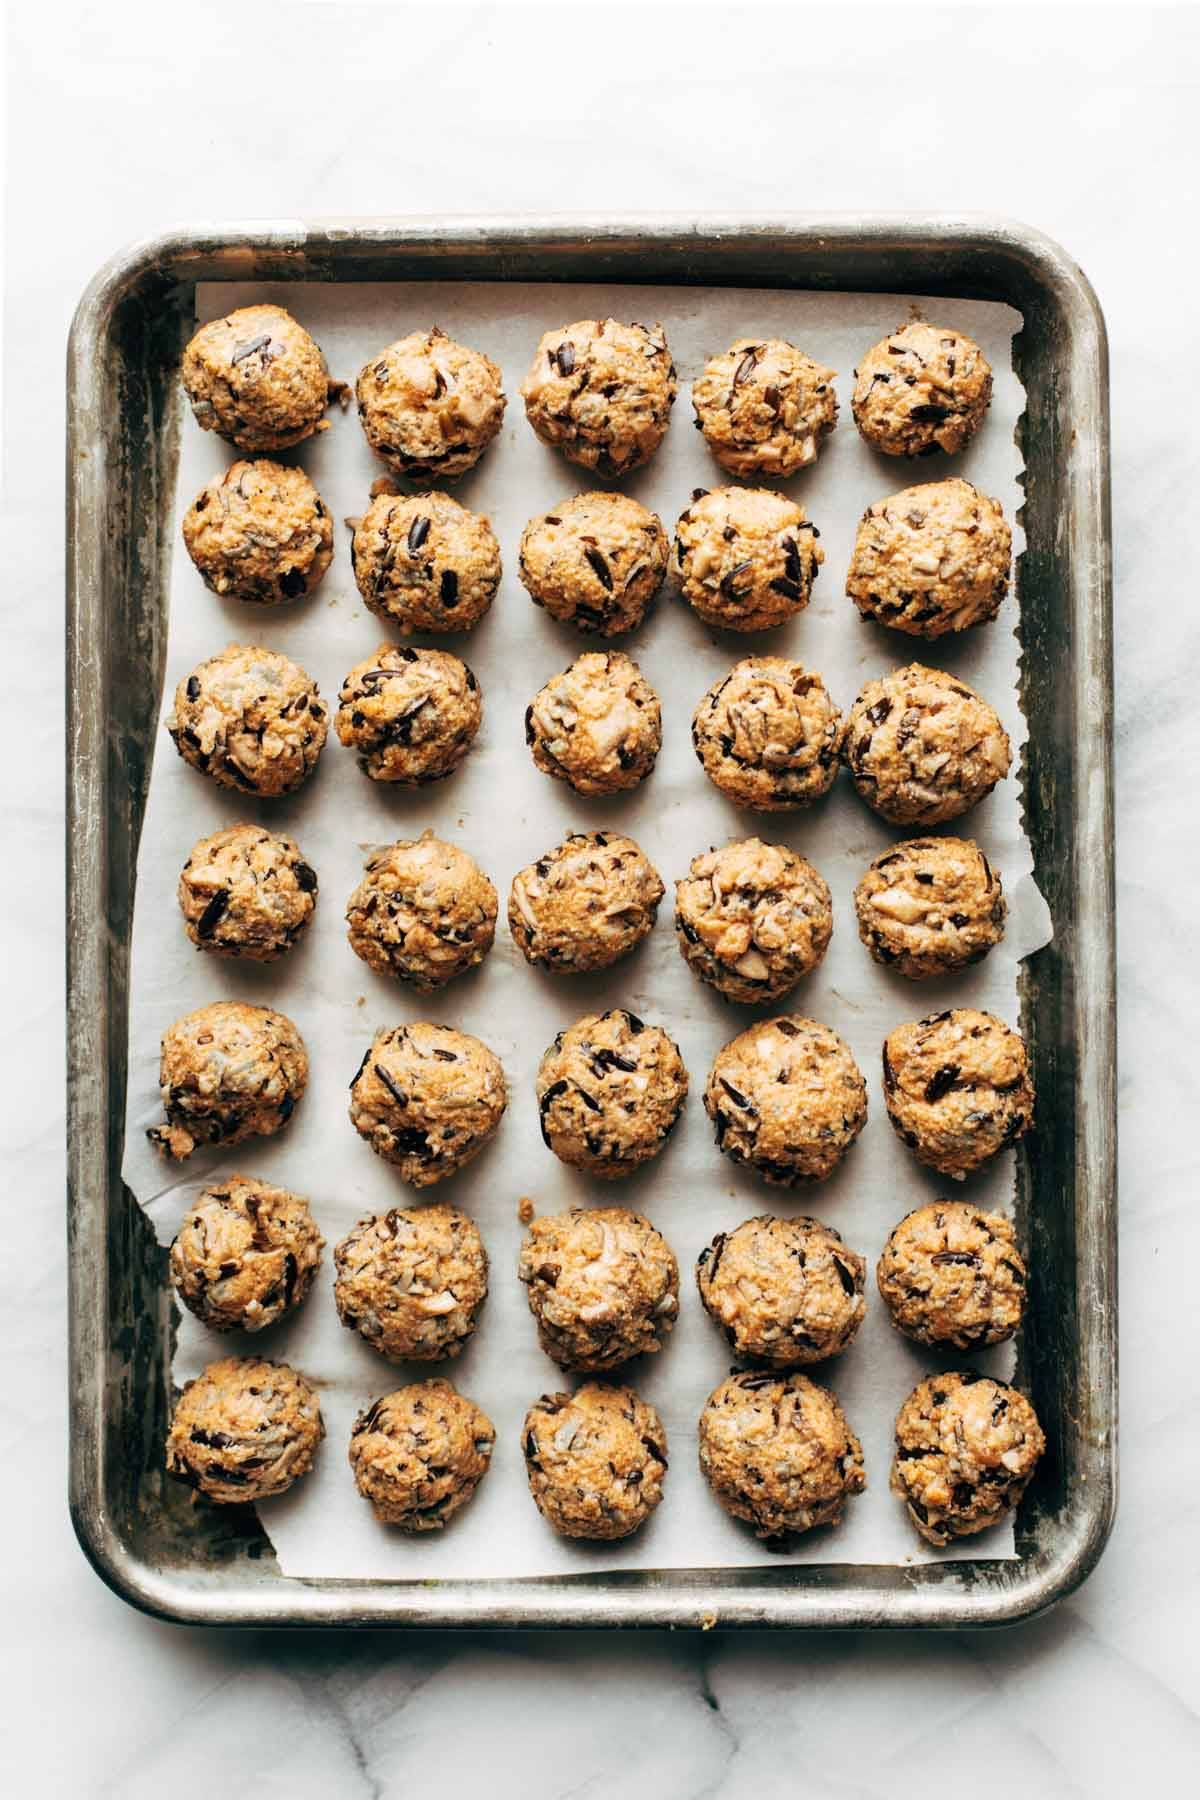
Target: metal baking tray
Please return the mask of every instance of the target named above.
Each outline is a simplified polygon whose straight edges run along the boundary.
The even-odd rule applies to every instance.
[[[80,1543],[102,1578],[132,1604],[171,1620],[255,1625],[963,1627],[1017,1621],[1069,1593],[1093,1568],[1110,1530],[1116,1491],[1115,1053],[1109,445],[1106,333],[1098,304],[1082,272],[1058,246],[1024,226],[974,216],[793,215],[775,218],[513,218],[205,224],[138,243],[102,267],[78,304],[68,368],[68,1077],[71,1509]],[[513,280],[883,291],[1005,300],[1024,316],[1014,355],[1028,398],[1020,435],[1026,469],[1024,554],[1018,572],[1023,701],[1030,732],[1022,781],[1038,879],[1053,914],[1054,940],[1025,963],[1020,1004],[1039,1095],[1038,1129],[1019,1152],[1017,1210],[1032,1262],[1029,1316],[1018,1343],[1019,1369],[1047,1431],[1049,1449],[1017,1517],[1017,1557],[898,1566],[802,1565],[481,1581],[308,1581],[283,1576],[252,1508],[200,1509],[163,1471],[174,1313],[165,1254],[122,1179],[129,951],[136,863],[163,678],[170,508],[179,431],[179,356],[192,327],[197,282],[266,281]]]

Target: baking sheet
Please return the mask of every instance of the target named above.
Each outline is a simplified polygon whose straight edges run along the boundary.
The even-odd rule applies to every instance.
[[[286,1574],[314,1577],[507,1577],[634,1569],[752,1566],[776,1558],[714,1504],[696,1468],[695,1423],[707,1394],[729,1369],[729,1350],[698,1304],[691,1266],[713,1234],[756,1212],[816,1213],[874,1264],[891,1224],[947,1185],[915,1164],[888,1125],[878,1078],[880,1041],[896,1023],[952,1003],[983,1006],[1016,1024],[1017,961],[1049,937],[1049,916],[1034,886],[1014,775],[960,823],[1002,872],[1011,907],[1007,940],[982,964],[948,981],[913,985],[872,963],[856,937],[851,891],[868,859],[902,835],[861,805],[844,775],[827,800],[805,815],[740,814],[705,779],[690,747],[690,716],[700,693],[740,655],[790,654],[821,671],[844,710],[865,680],[923,653],[917,642],[863,623],[842,589],[856,526],[866,505],[898,487],[953,471],[1000,497],[1011,520],[1021,499],[1014,427],[1023,403],[1009,348],[1021,317],[1003,305],[878,295],[476,284],[201,286],[201,320],[263,298],[287,305],[318,337],[334,375],[347,381],[386,341],[435,321],[500,362],[510,403],[503,432],[480,466],[452,491],[493,520],[506,568],[492,614],[468,637],[433,639],[467,658],[485,693],[484,728],[463,768],[446,782],[410,794],[369,782],[332,735],[308,788],[275,804],[224,792],[186,766],[160,737],[140,851],[132,955],[126,1177],[165,1243],[213,1171],[254,1173],[307,1194],[329,1245],[319,1283],[298,1317],[257,1338],[214,1337],[184,1314],[173,1369],[180,1384],[216,1355],[253,1349],[291,1361],[318,1384],[329,1437],[312,1476],[258,1510]],[[621,485],[672,524],[693,490],[725,479],[691,426],[690,383],[708,355],[749,331],[786,336],[839,372],[840,423],[815,467],[782,484],[818,523],[826,560],[809,609],[776,632],[740,638],[707,630],[668,587],[629,649],[663,699],[664,745],[654,776],[630,797],[588,802],[536,772],[523,742],[523,711],[539,685],[597,639],[583,640],[531,605],[515,574],[517,540],[526,518],[593,484],[532,437],[516,392],[542,329],[607,313],[664,322],[681,381],[671,432],[651,465]],[[675,949],[671,887],[698,849],[752,833],[794,845],[824,873],[834,895],[835,933],[825,962],[783,1005],[826,1021],[847,1039],[868,1079],[872,1116],[842,1168],[829,1182],[792,1194],[768,1188],[718,1155],[699,1097],[715,1050],[759,1012],[727,1005],[694,978]],[[672,1452],[665,1501],[644,1530],[620,1546],[569,1544],[550,1533],[528,1498],[518,1435],[531,1400],[572,1382],[541,1354],[516,1271],[522,1196],[544,1212],[575,1204],[628,1204],[649,1213],[681,1263],[682,1316],[663,1353],[630,1365],[624,1376],[662,1413]],[[460,1204],[476,1218],[492,1259],[491,1293],[475,1338],[456,1364],[391,1367],[338,1323],[332,1301],[332,1246],[360,1216],[414,1198],[349,1126],[346,1087],[375,1029],[423,1015],[476,1032],[502,1058],[512,1102],[496,1140],[459,1176],[424,1194]],[[538,1058],[554,1033],[581,1013],[619,1004],[664,1025],[678,1041],[693,1082],[686,1113],[663,1156],[624,1183],[589,1183],[542,1147],[532,1087]],[[309,1092],[285,1134],[168,1167],[146,1145],[144,1130],[158,1120],[157,1039],[173,1017],[224,996],[275,1004],[297,1021],[313,1063]],[[307,467],[339,525],[334,565],[314,596],[288,609],[261,610],[209,595],[177,540],[172,576],[164,717],[178,678],[229,641],[260,642],[297,658],[333,703],[344,672],[392,634],[363,607],[352,578],[343,518],[360,514],[380,469],[353,418],[333,410],[330,431],[287,455]],[[437,996],[420,997],[371,973],[348,949],[341,915],[369,847],[431,826],[475,855],[501,895],[498,941],[483,967]],[[592,977],[553,977],[527,968],[502,923],[512,874],[574,829],[628,830],[657,865],[668,887],[656,930],[630,959]],[[354,1489],[344,1454],[355,1412],[390,1387],[443,1372],[490,1414],[499,1433],[492,1469],[469,1507],[442,1533],[414,1540],[377,1525]],[[855,360],[868,345],[909,315],[934,316],[975,336],[994,366],[996,387],[989,422],[963,456],[909,465],[874,455],[855,432],[848,404]],[[284,964],[254,969],[200,955],[186,942],[173,890],[195,839],[245,817],[292,833],[321,878],[321,897],[312,929]],[[870,1485],[837,1528],[799,1540],[794,1560],[881,1563],[1013,1554],[1011,1525],[940,1553],[920,1543],[887,1490],[892,1424],[900,1400],[937,1360],[893,1332],[869,1276],[867,1320],[851,1350],[810,1372],[835,1389],[863,1443]],[[1018,650],[1011,597],[994,626],[924,655],[975,684],[1000,712],[1018,754],[1027,733],[1017,703]],[[187,417],[182,428],[177,513],[234,453]],[[966,1187],[979,1203],[1005,1209],[1013,1197],[1012,1151]],[[1012,1368],[1008,1345],[970,1360],[1001,1376]]]

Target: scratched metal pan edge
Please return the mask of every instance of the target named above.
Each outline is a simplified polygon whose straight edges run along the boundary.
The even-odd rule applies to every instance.
[[[1112,709],[1108,382],[1104,320],[1087,280],[1063,249],[1027,226],[980,215],[790,215],[771,217],[532,217],[198,223],[135,244],[100,269],[77,308],[68,351],[67,538],[69,1430],[71,1515],[81,1546],[100,1576],[131,1605],[172,1621],[276,1626],[945,1627],[1010,1623],[1045,1609],[1087,1577],[1107,1541],[1116,1502],[1115,966],[1111,755]],[[250,1507],[200,1514],[161,1470],[174,1320],[164,1254],[120,1177],[126,1068],[127,979],[134,878],[161,684],[166,612],[166,518],[179,436],[178,364],[199,280],[409,280],[430,277],[907,292],[1007,300],[1025,317],[1014,351],[1028,401],[1020,436],[1026,465],[1025,552],[1018,573],[1023,701],[1031,729],[1022,782],[1038,877],[1054,916],[1055,940],[1023,965],[1021,1008],[1039,1092],[1039,1128],[1018,1162],[1018,1213],[1034,1254],[1028,1323],[1019,1342],[1019,1370],[1047,1427],[1050,1449],[1017,1518],[1017,1559],[870,1567],[836,1564],[450,1582],[306,1581],[283,1576]]]

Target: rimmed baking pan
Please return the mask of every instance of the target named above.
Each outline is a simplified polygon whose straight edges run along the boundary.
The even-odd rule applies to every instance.
[[[1085,277],[1059,248],[1030,229],[987,218],[796,215],[779,219],[526,219],[290,222],[184,228],[134,247],[104,266],[83,296],[73,325],[68,366],[68,849],[71,1507],[80,1542],[103,1578],[134,1605],[183,1621],[264,1625],[945,1626],[996,1624],[1028,1616],[1071,1590],[1092,1568],[1110,1529],[1116,1488],[1115,1054],[1107,363],[1103,320]],[[1048,1431],[1049,1451],[1017,1517],[1017,1557],[886,1566],[781,1563],[766,1569],[657,1571],[488,1581],[313,1581],[284,1577],[251,1509],[200,1510],[162,1472],[174,1323],[164,1252],[122,1179],[129,961],[136,861],[162,684],[167,603],[168,531],[178,437],[178,361],[193,320],[197,282],[417,280],[591,282],[905,293],[1003,300],[1023,315],[1013,354],[1028,400],[1021,427],[1027,547],[1018,572],[1023,707],[1030,726],[1023,776],[1027,826],[1055,937],[1023,965],[1021,1009],[1039,1095],[1039,1131],[1018,1160],[1018,1206],[1034,1272],[1018,1370]]]

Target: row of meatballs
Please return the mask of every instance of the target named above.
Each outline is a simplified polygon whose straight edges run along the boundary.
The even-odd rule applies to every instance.
[[[572,322],[542,335],[521,390],[528,422],[541,442],[604,478],[617,479],[646,464],[665,438],[679,383],[662,324],[623,323],[611,317]],[[501,430],[506,404],[500,369],[490,358],[433,327],[393,341],[365,363],[356,381],[357,412],[369,445],[391,471],[415,485],[457,479],[473,467]],[[283,307],[260,303],[202,325],[184,351],[181,376],[197,422],[244,451],[271,451],[290,447],[329,427],[324,413],[333,399],[349,403],[347,385],[330,379],[323,353],[310,335]],[[784,339],[744,337],[707,363],[691,389],[696,423],[716,460],[734,475],[785,477],[811,464],[838,420],[835,374]],[[955,329],[916,319],[868,348],[856,371],[851,410],[858,429],[874,450],[905,457],[961,452],[983,422],[992,394],[992,370],[978,344]]]
[[[694,750],[709,780],[739,808],[774,813],[805,808],[828,794],[843,763],[863,800],[890,823],[930,827],[961,816],[986,797],[1011,768],[1011,742],[994,708],[959,677],[915,663],[867,682],[844,718],[820,675],[784,657],[762,656],[740,660],[700,698],[691,725]],[[328,709],[308,673],[281,652],[233,643],[179,680],[166,728],[183,760],[224,788],[269,799],[293,792],[314,772],[328,733]],[[370,779],[413,788],[446,777],[465,759],[482,721],[483,695],[475,674],[456,655],[436,649],[385,645],[350,671],[341,687],[334,729]],[[536,767],[588,798],[632,790],[652,772],[663,741],[660,699],[628,655],[587,652],[542,688],[525,712],[525,735]]]
[[[830,1177],[853,1145],[868,1118],[867,1084],[846,1042],[828,1026],[793,1013],[761,1020],[730,1040],[715,1057],[702,1097],[721,1151],[771,1184],[786,1187]],[[665,1030],[622,1008],[584,1016],[557,1035],[541,1059],[534,1083],[543,1142],[562,1162],[600,1180],[622,1179],[660,1154],[682,1115],[690,1080],[678,1047]],[[903,1024],[888,1035],[882,1051],[883,1092],[890,1123],[921,1162],[961,1181],[1028,1131],[1035,1098],[1023,1037],[989,1012],[959,1007]],[[493,1139],[509,1102],[506,1074],[492,1049],[472,1035],[430,1021],[411,1021],[377,1032],[350,1083],[350,1119],[360,1136],[412,1186],[423,1189],[459,1172]],[[159,1087],[166,1118],[147,1135],[163,1155],[181,1161],[202,1144],[226,1146],[279,1132],[290,1120],[307,1086],[309,1057],[293,1021],[274,1009],[224,1000],[179,1018],[163,1033]]]
[[[743,634],[774,629],[806,608],[824,558],[818,530],[798,504],[774,490],[733,486],[694,492],[676,527],[673,554],[660,518],[631,497],[602,491],[570,496],[527,524],[519,544],[518,574],[535,605],[582,632],[611,638],[639,627],[671,568],[681,596],[707,625]],[[863,616],[914,636],[933,639],[993,620],[1008,590],[1012,536],[999,503],[959,478],[910,487],[870,506],[860,524],[845,589]],[[501,552],[489,522],[440,490],[404,497],[387,481],[376,483],[365,515],[352,521],[351,567],[367,609],[401,632],[469,632],[488,613],[501,583]],[[333,528],[328,509],[303,470],[260,459],[236,462],[202,489],[182,521],[185,546],[208,587],[218,595],[272,606],[313,592],[333,559]]]
[[[675,930],[679,948],[691,970],[728,1000],[752,1005],[778,1000],[820,964],[833,934],[833,907],[829,886],[813,864],[789,847],[750,837],[701,852],[676,884]],[[493,946],[500,903],[493,883],[466,851],[429,831],[373,850],[346,908],[349,945],[371,969],[423,992],[433,992],[480,964]],[[575,832],[514,875],[506,907],[510,935],[529,965],[568,975],[612,967],[652,932],[666,888],[657,870],[634,840],[620,832]],[[914,980],[947,974],[980,961],[1003,937],[1007,908],[1000,874],[973,841],[948,836],[913,839],[887,848],[872,861],[854,891],[859,936],[875,960]],[[197,841],[180,874],[178,897],[187,933],[195,947],[220,957],[268,962],[285,955],[304,935],[316,912],[319,879],[293,839],[244,822]]]
[[[678,1260],[660,1232],[640,1213],[609,1205],[529,1218],[518,1265],[543,1352],[563,1370],[594,1375],[611,1373],[636,1357],[657,1352],[674,1327],[680,1304]],[[843,1353],[856,1337],[865,1313],[865,1259],[845,1245],[838,1231],[812,1218],[760,1215],[716,1236],[700,1254],[695,1271],[700,1299],[738,1357],[778,1369],[808,1366]],[[334,1297],[340,1321],[390,1362],[439,1361],[458,1356],[475,1331],[488,1290],[489,1260],[478,1229],[466,1213],[436,1202],[365,1217],[336,1245]],[[236,1174],[207,1185],[188,1211],[171,1246],[169,1268],[179,1299],[210,1330],[258,1333],[297,1310],[314,1284],[324,1243],[305,1198],[250,1177]],[[897,1329],[928,1347],[975,1350],[1008,1340],[1022,1321],[1028,1274],[1009,1221],[966,1202],[940,1199],[912,1211],[892,1230],[877,1266],[877,1286]]]
[[[862,1447],[834,1394],[800,1372],[735,1371],[709,1395],[698,1422],[699,1467],[724,1511],[781,1549],[806,1531],[840,1522],[846,1501],[867,1487]],[[898,1413],[890,1484],[922,1538],[939,1547],[1000,1522],[1022,1499],[1046,1442],[1030,1400],[1007,1383],[971,1370],[931,1375],[916,1386]],[[668,1463],[667,1435],[657,1410],[625,1385],[589,1380],[570,1392],[545,1393],[529,1408],[520,1431],[531,1498],[552,1530],[570,1539],[613,1541],[627,1538],[644,1524],[663,1499]],[[251,1503],[283,1492],[312,1468],[324,1431],[317,1393],[291,1366],[254,1357],[226,1357],[183,1388],[167,1439],[167,1470],[218,1504]],[[386,1392],[355,1418],[348,1455],[356,1485],[381,1523],[415,1534],[441,1529],[470,1500],[490,1465],[497,1434],[487,1414],[442,1377]]]

